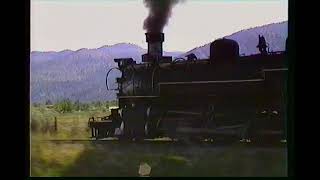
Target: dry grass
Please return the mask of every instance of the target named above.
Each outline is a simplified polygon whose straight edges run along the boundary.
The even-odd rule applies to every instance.
[[[182,145],[184,146],[155,144],[145,144],[141,145],[135,144],[96,144],[84,143],[66,144],[58,144],[48,143],[36,144],[32,152],[37,154],[32,158],[32,176],[76,176],[80,177],[87,176],[139,176],[138,172],[140,164],[146,163],[152,168],[150,176],[252,176],[286,176],[286,149],[252,149],[236,145],[223,148],[194,146]]]
[[[99,144],[95,144],[88,142],[69,144],[58,144],[40,141],[44,139],[54,139],[87,138],[91,135],[87,127],[87,121],[90,116],[107,115],[98,111],[78,112],[63,114],[56,113],[51,109],[44,109],[40,107],[37,109],[32,109],[35,121],[46,121],[51,119],[50,124],[56,115],[58,119],[58,132],[35,130],[31,135],[31,176],[139,176],[138,172],[140,164],[145,163],[152,167],[150,176],[286,176],[287,163],[286,154],[286,149],[282,148],[270,149],[262,149],[250,148],[239,145],[233,145],[223,148],[190,145],[136,144],[132,143],[128,144],[111,143]]]

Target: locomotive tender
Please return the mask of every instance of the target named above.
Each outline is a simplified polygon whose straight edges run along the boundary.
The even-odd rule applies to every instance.
[[[139,139],[165,137],[181,140],[190,139],[200,140],[232,137],[236,139],[243,139],[257,141],[267,138],[274,137],[278,140],[286,138],[285,126],[286,116],[286,82],[287,64],[286,51],[262,53],[248,56],[240,56],[238,42],[228,39],[218,39],[210,44],[210,57],[206,59],[199,59],[193,54],[189,54],[186,59],[181,58],[173,59],[169,56],[163,56],[162,44],[164,40],[164,33],[146,33],[146,40],[148,44],[148,52],[142,56],[142,63],[138,64],[131,58],[115,59],[119,67],[110,69],[106,76],[113,70],[121,71],[121,77],[116,79],[118,85],[117,94],[119,108],[112,110],[110,115],[99,120],[89,118],[89,126],[92,130],[92,136],[97,139],[109,137],[117,137],[121,139]]]

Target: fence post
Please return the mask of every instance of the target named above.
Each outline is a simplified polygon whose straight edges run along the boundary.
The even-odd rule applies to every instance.
[[[57,125],[57,117],[54,117],[54,129],[56,133],[58,129],[57,127],[58,123]]]

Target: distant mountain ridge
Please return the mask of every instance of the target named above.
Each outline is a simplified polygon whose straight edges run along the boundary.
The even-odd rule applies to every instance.
[[[77,50],[50,51],[46,52],[34,51],[30,53],[30,68],[31,102],[44,102],[48,100],[55,102],[63,99],[68,98],[74,101],[78,100],[82,102],[112,100],[116,98],[116,91],[107,91],[106,86],[106,74],[108,69],[118,66],[112,61],[116,58],[126,58],[130,57],[139,63],[141,62],[141,55],[148,51],[134,44],[128,43],[119,43],[112,45],[107,45],[97,48],[92,49],[84,48]],[[240,49],[240,54],[247,55],[259,53],[256,47],[258,41],[258,35],[260,34],[265,36],[267,42],[270,46],[270,50],[275,51],[283,51],[285,48],[285,41],[287,37],[287,21],[279,23],[275,23],[248,29],[237,32],[225,37],[235,40],[239,43]],[[209,52],[210,42],[200,47],[195,48],[185,53],[181,52],[164,52],[164,56],[183,57],[193,52],[199,59],[204,59],[209,57]],[[115,77],[119,76],[119,73],[111,73],[109,79],[110,85],[115,85]]]
[[[258,35],[263,35],[270,47],[269,50],[272,51],[285,51],[285,43],[287,36],[288,32],[288,24],[287,20],[282,22],[269,24],[261,26],[251,28],[239,31],[227,36],[224,36],[224,38],[231,39],[237,41],[240,47],[240,55],[248,55],[260,53],[256,47],[258,43]],[[200,59],[204,59],[209,57],[210,53],[210,43],[214,40],[202,46],[193,49],[187,52],[180,55],[180,57],[184,57],[189,54],[193,53]]]
[[[67,98],[84,102],[88,101],[109,100],[116,98],[115,91],[107,91],[105,81],[107,70],[118,65],[114,61],[115,58],[126,58],[130,57],[139,63],[141,62],[141,55],[147,52],[147,50],[133,44],[127,43],[120,43],[113,45],[106,45],[99,48],[92,49],[84,48],[74,51],[70,50],[42,52],[36,51],[31,52],[30,57],[31,61],[30,66],[31,75],[30,79],[31,87],[31,102],[44,102],[49,99],[54,102]],[[164,52],[164,55],[172,56],[175,57],[182,53],[180,52]],[[109,78],[111,85],[115,84],[113,81],[118,74],[111,73]]]

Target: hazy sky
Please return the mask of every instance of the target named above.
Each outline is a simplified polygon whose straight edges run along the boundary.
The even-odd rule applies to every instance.
[[[82,48],[98,48],[104,45],[110,45],[123,42],[130,42],[146,48],[145,37],[143,27],[143,21],[148,16],[148,11],[145,7],[142,0],[31,0],[31,50],[44,51],[60,51],[66,49],[76,50]],[[165,37],[165,41],[163,45],[165,51],[186,51],[209,42],[213,40],[233,33],[240,30],[266,24],[284,21],[288,19],[288,0],[188,0],[175,6],[168,25],[164,29]]]

